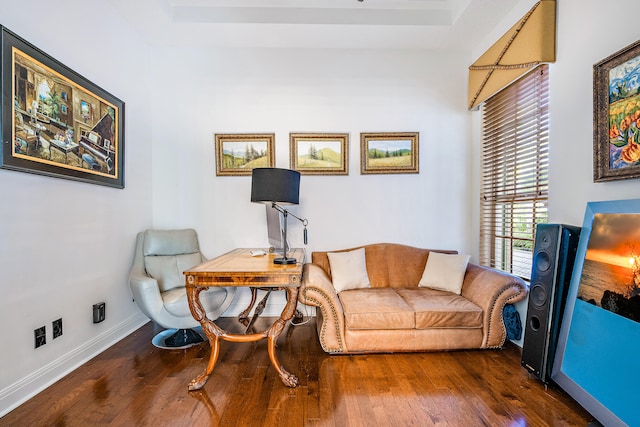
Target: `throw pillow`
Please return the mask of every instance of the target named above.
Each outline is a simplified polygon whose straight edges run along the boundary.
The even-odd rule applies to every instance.
[[[333,285],[337,293],[348,289],[369,288],[370,284],[366,267],[365,248],[361,248],[352,251],[344,252],[327,253],[331,271]]]
[[[419,286],[424,287],[451,292],[460,295],[466,269],[470,256],[468,255],[448,254],[444,254],[436,252],[430,252],[427,261]]]

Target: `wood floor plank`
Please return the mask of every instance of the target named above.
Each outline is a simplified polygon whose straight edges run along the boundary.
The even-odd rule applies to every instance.
[[[539,380],[530,377],[520,365],[520,349],[511,344],[502,350],[462,351],[425,353],[328,356],[322,351],[318,341],[314,318],[302,326],[287,326],[279,340],[277,350],[281,364],[300,379],[300,386],[294,389],[284,386],[270,362],[265,341],[254,343],[221,343],[219,361],[203,390],[189,392],[186,385],[204,370],[210,354],[208,343],[183,350],[160,350],[151,345],[151,339],[160,329],[149,323],[0,419],[0,426],[273,426],[369,426],[374,425],[459,426],[584,426],[594,419],[557,386],[545,387]],[[236,318],[222,318],[217,321],[223,328],[238,327]],[[273,319],[263,318],[256,323],[256,329],[266,328]]]

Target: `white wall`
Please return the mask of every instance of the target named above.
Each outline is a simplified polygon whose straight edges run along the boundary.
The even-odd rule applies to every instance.
[[[625,24],[625,19],[612,24],[607,18],[617,14],[621,16],[636,16],[640,11],[640,2],[632,0],[612,0],[605,2],[598,1],[560,0],[557,4],[557,61],[550,65],[550,135],[549,222],[582,226],[587,201],[630,199],[640,198],[640,188],[637,180],[617,181],[606,183],[593,183],[593,65],[608,56],[637,40],[640,36],[636,26]],[[520,0],[506,19],[475,47],[473,54],[473,61],[527,12],[536,2],[532,0]],[[472,120],[475,176],[479,176],[480,112],[472,112]],[[479,226],[478,201],[479,188],[477,184],[473,189],[474,199],[473,239],[477,239]],[[517,305],[522,318],[526,317],[526,301]]]
[[[0,416],[37,391],[146,322],[131,299],[127,283],[128,270],[131,264],[136,231],[151,225],[151,145],[148,74],[145,64],[145,54],[134,33],[101,2],[66,1],[63,8],[56,2],[0,0],[0,23],[93,82],[125,101],[125,190],[0,169],[0,324],[3,328],[0,350]],[[106,320],[99,324],[92,324],[92,304],[106,301]],[[34,350],[34,329],[44,325],[47,331],[47,345]],[[63,318],[63,336],[53,340],[51,321]]]
[[[607,23],[608,17],[618,14],[625,17],[639,16],[640,12],[640,2],[632,0],[610,0],[606,2],[590,0],[588,5],[578,0],[560,0],[558,4],[558,30],[557,61],[550,69],[551,118],[550,133],[550,185],[549,208],[551,222],[582,225],[587,201],[630,199],[640,198],[640,187],[638,179],[603,183],[593,183],[593,89],[593,65],[619,50],[640,39],[640,33],[637,26],[625,24],[626,19]]]
[[[289,132],[349,132],[349,176],[302,176],[300,202],[292,211],[308,220],[309,244],[306,251],[339,249],[375,242],[397,242],[421,247],[454,249],[469,252],[470,218],[468,211],[470,197],[470,122],[465,106],[467,54],[418,51],[288,49],[158,49],[153,53],[156,60],[154,67],[153,136],[154,225],[161,227],[188,226],[197,228],[204,253],[211,258],[235,247],[266,246],[265,206],[250,203],[251,177],[216,177],[214,152],[214,133],[275,132],[276,167],[289,168]],[[360,175],[360,134],[373,131],[420,131],[420,173],[399,175]],[[291,220],[290,234],[292,246],[302,246],[302,229],[298,221]],[[239,312],[247,298],[237,298],[227,314]],[[274,307],[271,313],[277,314],[282,308]]]

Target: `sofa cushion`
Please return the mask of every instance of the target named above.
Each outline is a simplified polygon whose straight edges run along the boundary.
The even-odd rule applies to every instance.
[[[396,289],[397,293],[415,313],[415,329],[441,328],[482,328],[483,313],[482,309],[465,298],[450,292],[435,290],[427,288],[412,288],[410,289]]]
[[[346,329],[415,329],[415,321],[414,310],[393,288],[370,288],[366,289],[345,290],[338,296],[343,307]]]
[[[419,282],[419,287],[425,287],[451,292],[460,295],[465,274],[470,255],[445,254],[434,252],[430,252],[422,277]]]
[[[362,248],[346,252],[328,253],[333,285],[337,293],[350,289],[368,288],[370,284],[366,266],[365,250]]]
[[[424,269],[428,254],[434,250],[411,247],[399,244],[387,243],[379,243],[362,246],[366,254],[366,266],[371,287],[400,287],[417,286]],[[314,251],[311,255],[311,262],[317,265],[326,272],[331,280],[332,275],[327,252]],[[331,253],[347,252],[358,248],[352,248],[333,251]],[[436,252],[456,254],[456,251],[446,250],[438,250]]]

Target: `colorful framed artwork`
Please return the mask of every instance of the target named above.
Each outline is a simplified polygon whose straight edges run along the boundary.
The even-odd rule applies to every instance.
[[[636,178],[640,177],[640,41],[637,41],[603,60],[593,66],[594,92],[594,182]]]
[[[587,204],[559,336],[551,378],[602,424],[607,426],[637,425],[637,414],[636,399],[640,375],[633,362],[625,363],[640,353],[640,254],[640,199],[603,202],[591,202]]]
[[[290,133],[290,168],[298,171],[304,175],[348,175],[348,165],[349,133]]]
[[[419,173],[419,132],[387,132],[385,133],[360,133],[361,151],[361,174],[406,174]]]
[[[275,161],[275,134],[271,133],[250,133],[246,134],[215,134],[216,176],[243,176],[252,174],[252,169],[258,167],[274,167]]]
[[[120,100],[5,28],[0,26],[1,35],[0,56],[2,60],[0,83],[2,98],[0,109],[0,133],[5,143],[0,151],[0,168],[74,180],[124,189],[124,103]],[[111,149],[105,149],[104,140],[110,140]],[[86,134],[92,134],[92,139],[87,138]]]

